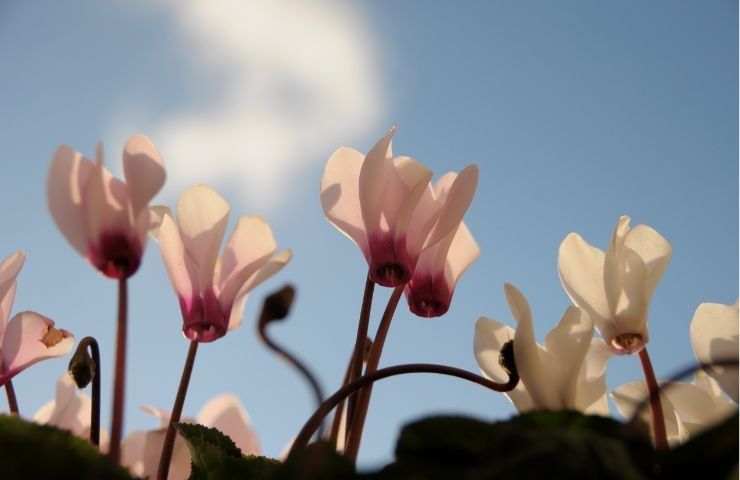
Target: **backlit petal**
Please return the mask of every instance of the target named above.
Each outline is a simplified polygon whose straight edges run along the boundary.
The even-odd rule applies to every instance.
[[[5,258],[0,265],[0,339],[1,339],[7,322],[9,318],[16,291],[16,279],[24,263],[26,255],[24,251],[18,251]]]
[[[477,165],[469,165],[455,178],[446,196],[444,204],[438,221],[431,233],[426,243],[426,246],[433,245],[458,226],[471,203],[475,193],[479,175]]]
[[[610,412],[607,397],[605,374],[608,360],[614,355],[612,351],[605,343],[603,339],[593,338],[590,343],[590,347],[586,355],[579,373],[576,394],[576,409],[587,414],[609,416]]]
[[[256,433],[252,427],[249,415],[237,397],[231,394],[223,394],[213,398],[203,407],[197,416],[198,423],[217,429],[231,438],[245,455],[259,455],[260,451],[259,441]]]
[[[186,251],[177,226],[174,221],[169,215],[165,215],[159,229],[159,235],[160,251],[172,286],[175,292],[181,296],[192,296],[196,290],[198,285],[198,276],[196,267],[188,252]]]
[[[130,138],[125,145],[123,155],[123,168],[134,216],[138,216],[139,212],[146,208],[151,199],[157,194],[163,185],[166,177],[164,164],[158,151],[151,141],[145,136],[138,135]]]
[[[733,306],[711,303],[703,303],[697,309],[691,322],[690,329],[691,342],[695,356],[700,362],[705,363],[721,360],[730,360],[738,358],[738,346],[740,317],[737,303]],[[707,373],[717,380],[724,392],[738,403],[738,372],[737,367],[721,367],[717,366],[707,369]]]
[[[644,286],[645,290],[645,295],[649,301],[670,260],[672,252],[672,248],[669,242],[651,227],[644,225],[639,225],[627,232],[624,243],[625,248],[632,250],[639,255],[645,265],[646,275]]]
[[[360,170],[358,191],[362,217],[368,236],[372,231],[380,229],[381,215],[383,200],[385,194],[386,176],[392,167],[391,141],[396,129],[394,124],[385,136],[380,139],[371,149],[365,157]]]
[[[649,396],[647,387],[644,381],[635,381],[623,385],[612,391],[610,395],[614,402],[619,413],[626,419],[631,419],[634,415],[638,407],[641,408],[640,414],[640,418],[648,427],[652,435],[653,431],[650,418],[650,408],[646,400]],[[670,444],[675,445],[685,440],[688,436],[688,432],[680,419],[677,415],[674,406],[666,394],[662,393],[660,396],[665,422],[666,433]]]

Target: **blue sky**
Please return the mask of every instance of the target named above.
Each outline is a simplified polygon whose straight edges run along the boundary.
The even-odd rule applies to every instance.
[[[557,247],[572,230],[603,249],[620,214],[655,228],[673,244],[673,258],[652,300],[649,350],[659,377],[694,361],[687,328],[700,302],[735,303],[738,293],[738,5],[732,1],[581,2],[560,3],[541,1],[452,3],[448,2],[193,2],[185,7],[177,2],[3,2],[0,8],[0,140],[4,153],[0,209],[4,224],[0,257],[22,248],[29,256],[19,281],[14,311],[32,309],[50,317],[79,337],[96,335],[103,351],[104,418],[110,405],[116,287],[81,260],[58,232],[46,208],[45,183],[52,152],[61,142],[92,156],[96,140],[105,142],[108,167],[120,172],[120,150],[127,136],[142,132],[158,145],[168,168],[168,183],[158,202],[173,204],[184,187],[197,182],[211,183],[232,205],[232,226],[238,215],[260,213],[271,223],[280,248],[292,248],[296,257],[284,271],[251,295],[242,328],[200,349],[184,413],[192,416],[216,393],[237,393],[250,413],[267,455],[277,455],[313,410],[309,390],[289,367],[267,353],[255,337],[254,322],[263,294],[290,280],[299,291],[290,321],[274,328],[274,336],[293,349],[316,370],[328,392],[339,386],[353,342],[366,267],[359,250],[323,218],[317,187],[328,155],[343,144],[365,151],[395,122],[394,152],[415,157],[439,175],[475,162],[481,173],[478,191],[466,220],[483,253],[459,283],[450,311],[440,319],[420,319],[399,307],[381,363],[437,362],[477,371],[472,351],[473,325],[482,314],[515,326],[503,296],[503,282],[515,283],[531,304],[540,341],[570,304],[556,275]],[[149,243],[142,268],[130,282],[130,351],[126,429],[153,428],[157,423],[136,406],[171,408],[186,350],[179,310],[155,244]],[[360,459],[365,466],[389,460],[400,425],[425,414],[457,412],[488,419],[505,418],[515,411],[505,398],[453,379],[411,376],[388,380],[375,388]],[[64,371],[67,358],[36,364],[14,381],[23,414],[30,415],[53,396],[55,379]],[[641,377],[637,357],[613,359],[606,375],[610,389]],[[377,289],[372,325],[376,325],[389,291]]]

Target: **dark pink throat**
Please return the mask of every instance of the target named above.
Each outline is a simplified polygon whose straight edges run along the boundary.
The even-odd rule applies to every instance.
[[[210,289],[202,293],[195,293],[189,298],[180,297],[179,301],[183,318],[183,333],[189,340],[201,342],[205,343],[214,341],[224,336],[227,332],[230,313],[223,310],[213,290]]]
[[[433,278],[425,275],[420,277],[416,276],[410,281],[405,291],[410,311],[416,315],[425,318],[438,317],[444,315],[448,310],[451,302],[452,292],[445,281],[442,275]]]
[[[138,269],[141,261],[142,253],[142,247],[141,243],[135,235],[128,235],[122,232],[101,232],[97,245],[90,243],[88,250],[88,259],[96,268],[109,278],[118,279],[124,279],[129,277],[135,273]]]

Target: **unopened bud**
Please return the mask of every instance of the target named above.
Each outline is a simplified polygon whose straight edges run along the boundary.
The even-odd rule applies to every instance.
[[[86,387],[91,382],[95,375],[95,364],[93,360],[90,356],[87,349],[87,345],[81,343],[72,357],[67,370],[74,380],[77,386],[81,389]]]
[[[279,290],[267,296],[264,301],[262,312],[260,318],[260,324],[265,325],[273,321],[285,319],[290,311],[295,295],[295,289],[292,285],[288,284]]]
[[[515,361],[513,340],[508,340],[502,347],[500,351],[499,360],[499,364],[506,373],[510,376],[517,371]]]

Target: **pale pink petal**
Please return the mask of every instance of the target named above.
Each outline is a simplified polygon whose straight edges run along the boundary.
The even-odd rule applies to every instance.
[[[146,208],[149,202],[163,186],[166,176],[164,164],[158,151],[151,141],[145,136],[138,135],[130,138],[125,145],[123,155],[123,167],[130,200],[134,216],[138,216],[140,212]]]
[[[133,212],[129,208],[128,190],[124,182],[112,176],[110,172],[103,166],[102,151],[102,146],[99,142],[97,158],[90,176],[82,192],[82,201],[87,214],[87,222],[88,242],[97,242],[100,238],[101,234],[114,232],[119,233],[131,233],[134,222]]]
[[[135,430],[128,435],[123,441],[121,447],[121,463],[129,469],[132,474],[138,477],[144,477],[145,471],[144,458],[147,432],[140,430]],[[154,475],[157,475],[155,470]]]
[[[445,198],[445,201],[438,221],[434,228],[430,234],[425,246],[433,245],[458,226],[471,203],[476,190],[479,174],[478,169],[476,165],[469,165],[455,178]]]
[[[74,338],[68,331],[55,329],[53,321],[34,312],[27,311],[16,314],[8,323],[2,339],[2,373],[0,373],[0,385],[5,384],[9,379],[38,361],[67,354],[72,348],[74,344]]]
[[[149,414],[155,417],[159,422],[159,428],[167,428],[171,417],[171,411],[159,408],[154,406],[148,405],[144,405],[139,407],[140,410]]]
[[[159,237],[160,251],[172,286],[174,290],[179,296],[188,298],[193,295],[197,288],[198,284],[198,276],[196,267],[188,252],[186,251],[177,226],[174,221],[169,215],[165,215],[161,223],[159,230]]]
[[[173,218],[171,210],[168,206],[157,205],[149,208],[148,234],[157,242],[159,241],[159,230],[162,222],[165,216]]]
[[[514,339],[515,332],[512,328],[491,319],[482,317],[475,323],[474,354],[480,370],[485,377],[500,383],[508,381],[508,376],[499,363],[500,352],[506,342]],[[505,393],[520,413],[534,409],[534,404],[524,385],[520,380],[514,390]]]
[[[236,396],[231,394],[223,394],[213,398],[203,407],[197,416],[198,423],[217,429],[231,438],[245,455],[259,455],[260,451],[259,441],[256,433],[252,427],[249,415]]]
[[[228,221],[229,211],[229,206],[221,196],[208,186],[202,185],[196,185],[186,190],[181,196],[177,206],[177,223],[185,246],[198,268],[200,289],[204,291],[213,286],[215,266],[221,244]]]
[[[563,408],[576,409],[576,393],[578,385],[579,374],[593,337],[594,329],[593,321],[585,311],[575,306],[569,306],[557,326],[549,332],[545,339],[544,348],[550,355],[553,361],[545,366],[545,370],[550,372],[549,376],[555,380],[556,385]],[[517,330],[517,335],[519,335],[520,326]]]
[[[697,309],[690,324],[690,333],[692,346],[695,356],[700,362],[705,363],[721,360],[738,360],[738,349],[740,316],[737,303],[733,306],[711,303],[703,303]],[[725,393],[738,403],[738,367],[724,367],[716,366],[707,369],[707,373],[717,381]]]
[[[276,249],[276,243],[270,226],[262,217],[255,215],[241,217],[238,222],[222,254],[219,280],[222,304],[231,304],[242,285],[249,278],[272,256]]]
[[[16,279],[25,261],[26,255],[24,251],[18,251],[5,258],[0,265],[0,338],[2,338],[6,323],[10,315],[10,311],[15,297],[16,287]]]
[[[649,396],[647,387],[644,381],[635,381],[623,385],[612,391],[610,395],[614,402],[619,413],[626,419],[631,419],[634,415],[638,407],[642,408],[640,412],[640,418],[648,427],[652,436],[653,431],[650,416],[650,407],[645,401]],[[688,438],[688,432],[677,414],[674,406],[666,394],[662,393],[660,396],[662,409],[664,415],[666,432],[669,444],[674,445],[678,444]]]
[[[361,153],[351,148],[342,147],[333,153],[326,165],[321,181],[321,201],[324,213],[329,221],[338,229],[357,244],[363,252],[367,254],[367,241],[359,195],[359,179],[364,157]]]
[[[566,408],[557,392],[560,387],[545,366],[546,363],[536,342],[532,321],[530,307],[521,292],[508,282],[505,286],[505,294],[511,311],[518,325],[514,336],[514,349],[516,364],[521,380],[529,393],[538,409],[558,410]]]
[[[144,446],[141,452],[141,459],[136,463],[142,471],[141,475],[145,477],[156,478],[160,458],[163,446],[166,429],[161,429],[145,432],[143,441]],[[168,476],[168,480],[180,480],[189,478],[191,471],[191,458],[185,440],[178,434],[175,440],[169,472]],[[141,442],[137,438],[136,442]]]
[[[70,374],[64,373],[57,382],[55,400],[44,405],[33,417],[34,421],[38,423],[51,425],[68,430],[80,437],[84,437],[85,433],[89,433],[92,401],[89,397],[83,394],[78,394],[78,389]]]
[[[418,255],[422,250],[430,232],[438,220],[441,213],[443,204],[438,200],[431,185],[427,185],[422,194],[416,206],[407,228],[407,239],[406,243],[408,251]]]
[[[406,240],[411,219],[433,175],[429,169],[411,157],[401,156],[393,159],[392,166],[386,173],[386,181],[382,205],[381,223],[380,227],[382,231],[389,231],[394,233],[396,241]],[[368,234],[373,233],[368,226]]]
[[[365,157],[360,170],[358,194],[365,230],[369,236],[371,231],[379,230],[380,226],[383,200],[385,194],[386,176],[392,168],[391,140],[397,129],[394,124],[386,135],[377,142]]]
[[[453,290],[463,273],[477,260],[480,255],[480,249],[474,238],[465,224],[461,222],[454,235],[446,256],[445,273],[445,277]]]
[[[87,228],[85,208],[83,204],[83,192],[95,169],[95,164],[64,144],[56,150],[47,179],[47,201],[48,207],[55,222],[66,239],[80,255],[86,256],[88,244]]]
[[[579,372],[576,395],[576,409],[587,414],[609,416],[610,412],[608,404],[605,375],[608,360],[614,355],[612,351],[602,339],[595,338],[590,341],[590,346]]]

